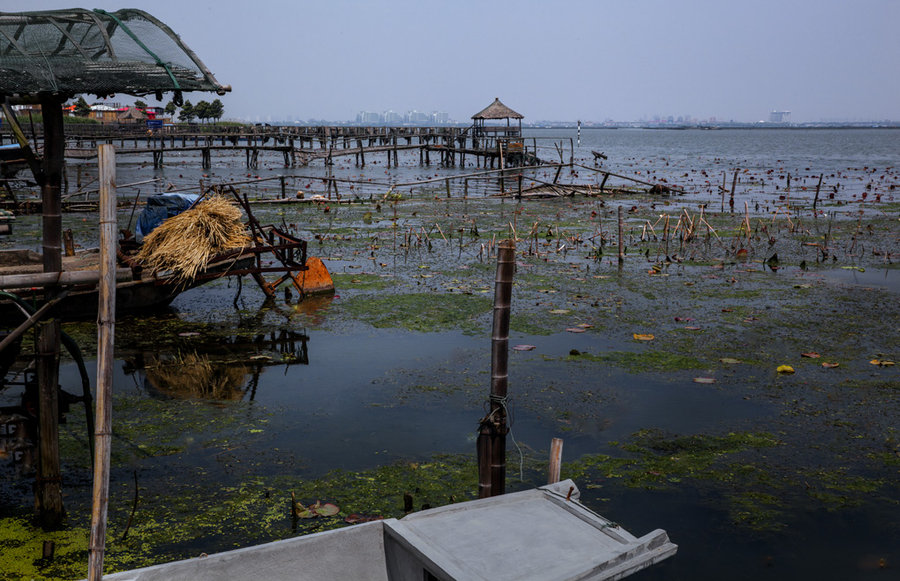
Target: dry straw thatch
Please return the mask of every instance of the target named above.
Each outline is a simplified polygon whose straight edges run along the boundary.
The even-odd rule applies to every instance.
[[[184,284],[191,282],[216,254],[244,247],[250,242],[241,221],[242,215],[240,210],[221,197],[210,197],[194,207],[166,220],[146,237],[136,260],[155,273],[170,271],[175,279]]]

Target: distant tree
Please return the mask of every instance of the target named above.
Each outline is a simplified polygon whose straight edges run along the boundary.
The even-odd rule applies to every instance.
[[[181,121],[190,123],[196,116],[193,106],[190,101],[185,101],[178,115],[178,119]]]
[[[86,117],[90,115],[91,110],[90,106],[84,98],[81,95],[75,105],[74,114],[78,117]]]
[[[142,110],[147,108],[148,104],[142,100],[136,100],[134,103],[134,107]]]
[[[170,102],[166,104],[164,110],[167,115],[172,116],[174,115],[177,109],[177,107],[174,101],[170,101]]]
[[[209,110],[209,116],[217,121],[223,116],[224,112],[224,106],[219,99],[215,99],[210,105]]]
[[[210,103],[204,100],[200,100],[194,107],[194,113],[202,122],[206,121],[209,117]]]

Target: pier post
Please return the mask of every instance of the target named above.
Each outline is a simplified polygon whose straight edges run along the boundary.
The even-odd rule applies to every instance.
[[[36,346],[36,367],[38,383],[39,415],[39,460],[35,491],[35,505],[41,526],[48,530],[60,527],[65,514],[61,489],[61,472],[59,451],[58,408],[59,352],[61,332],[60,319],[53,318],[39,325]],[[41,97],[44,137],[44,155],[39,179],[42,193],[43,261],[43,272],[62,272],[61,233],[61,202],[60,198],[61,178],[65,149],[61,99],[54,96]],[[48,284],[45,288],[45,300],[52,300],[59,292],[59,286]]]

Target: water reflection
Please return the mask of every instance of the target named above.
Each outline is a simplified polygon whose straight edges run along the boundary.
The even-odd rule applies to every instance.
[[[302,332],[282,329],[250,338],[234,336],[217,341],[201,342],[188,348],[164,352],[144,350],[124,355],[124,372],[135,377],[137,383],[152,397],[175,399],[204,399],[222,401],[254,401],[260,376],[266,367],[273,365],[285,366],[309,364],[308,344],[309,336]]]

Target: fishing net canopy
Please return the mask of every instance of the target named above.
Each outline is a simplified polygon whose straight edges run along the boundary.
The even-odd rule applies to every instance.
[[[0,97],[25,97],[46,93],[68,96],[83,93],[105,96],[120,93],[142,95],[175,92],[176,100],[180,100],[182,91],[204,91],[225,94],[231,87],[220,84],[206,67],[169,27],[142,10],[130,9],[108,12],[100,10],[69,9],[63,10],[8,13],[0,12]]]

